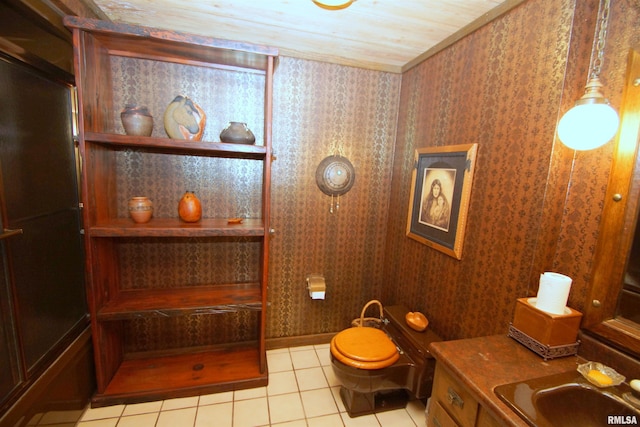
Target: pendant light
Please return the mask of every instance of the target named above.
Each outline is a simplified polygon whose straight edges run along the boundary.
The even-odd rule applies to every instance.
[[[599,78],[604,55],[604,48],[606,39],[610,8],[610,0],[601,0],[599,6],[597,36],[592,48],[589,78],[585,88],[585,93],[575,104],[560,120],[557,130],[559,139],[567,146],[576,150],[586,150],[598,148],[613,138],[617,131],[619,123],[618,113],[612,108],[602,92],[602,84]]]
[[[357,0],[312,0],[316,5],[322,8],[330,10],[337,10],[344,9],[348,7]]]

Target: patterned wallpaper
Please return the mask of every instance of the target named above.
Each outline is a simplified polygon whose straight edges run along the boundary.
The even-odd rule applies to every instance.
[[[400,303],[424,312],[430,320],[430,326],[444,338],[451,339],[505,333],[511,320],[517,297],[535,296],[540,273],[555,270],[574,278],[569,304],[580,311],[584,306],[611,157],[612,143],[594,151],[576,154],[554,139],[555,125],[559,113],[567,109],[581,96],[586,79],[598,1],[578,2],[574,14],[574,1],[531,0],[404,74],[403,79],[389,216],[389,227],[385,263],[385,282],[395,284],[384,288],[385,301]],[[458,261],[405,237],[404,232],[413,153],[416,148],[478,142],[478,154],[462,260]],[[619,103],[628,47],[638,42],[638,8],[629,1],[613,2],[607,58],[602,73],[608,95],[613,104]]]
[[[349,325],[368,300],[381,297],[383,287],[384,249],[388,217],[388,205],[401,78],[397,75],[285,57],[281,59],[275,76],[274,101],[273,146],[277,158],[272,167],[272,225],[277,231],[271,243],[269,301],[267,337],[286,337],[338,331]],[[330,214],[331,198],[320,191],[315,183],[315,170],[324,157],[337,153],[346,156],[354,166],[356,173],[355,183],[350,192],[340,198],[340,208]],[[305,288],[308,273],[321,273],[326,277],[327,291],[326,300],[311,300]]]
[[[400,75],[281,57],[278,62],[274,83],[273,148],[276,158],[272,167],[272,226],[276,231],[271,244],[267,337],[287,337],[337,331],[348,325],[367,301],[381,296],[389,194],[401,79]],[[132,195],[146,195],[154,201],[155,217],[175,217],[178,199],[186,190],[192,190],[202,200],[204,217],[259,216],[261,199],[260,161],[176,156],[167,154],[141,155],[137,150],[122,150],[116,158],[118,196],[117,207],[121,216],[126,216],[126,202]],[[114,95],[114,106],[136,103],[148,106],[155,118],[153,135],[164,136],[162,112],[177,93],[189,96],[208,113],[204,140],[217,140],[217,135],[228,120],[245,121],[258,137],[262,135],[261,110],[253,107],[262,103],[263,76],[238,74],[238,80],[214,69],[187,67],[181,65],[117,58],[112,63],[113,86],[120,89]],[[120,286],[127,289],[139,286],[139,274],[146,274],[144,282],[156,287],[183,286],[255,279],[259,246],[250,240],[241,245],[213,239],[179,242],[167,239],[159,244],[139,239],[121,239],[118,250],[121,269]],[[145,319],[126,324],[128,351],[161,350],[187,343],[193,346],[254,339],[257,328],[246,327],[258,321],[255,315],[239,313],[219,317],[196,316],[173,319]],[[339,199],[339,208],[330,214],[331,199],[319,190],[315,181],[316,168],[323,158],[339,153],[350,160],[356,171],[355,183],[351,191]],[[325,276],[328,288],[325,301],[311,300],[306,289],[306,275],[319,272]],[[118,115],[114,113],[112,125],[116,132],[124,133]],[[230,83],[233,90],[221,90],[222,83]],[[163,84],[155,82],[159,75]]]
[[[569,304],[580,311],[584,306],[612,149],[611,144],[592,152],[575,154],[554,139],[556,119],[581,95],[586,78],[598,0],[579,1],[569,0],[530,0],[401,75],[284,57],[278,59],[274,86],[272,198],[272,226],[276,231],[271,243],[267,322],[267,338],[281,338],[336,332],[347,326],[369,299],[381,299],[385,305],[400,303],[429,316],[431,327],[445,339],[505,333],[518,297],[535,295],[539,273],[550,270],[570,275],[574,280]],[[412,160],[416,147],[479,143],[462,260],[457,260],[405,237]],[[238,170],[225,159],[198,159],[198,174],[177,159],[165,158],[163,171],[150,172],[133,151],[120,153],[117,166],[128,171],[129,181],[118,184],[132,193],[158,188],[158,215],[174,215],[175,204],[184,190],[195,190],[205,202],[204,210],[231,217],[256,210],[261,200],[250,177],[255,172],[250,161]],[[240,77],[233,90],[222,93],[215,82],[224,77],[209,69],[176,87],[169,84],[180,71],[144,63],[146,73],[132,72],[127,59],[113,66],[114,79],[124,89],[114,103],[144,102],[147,91],[165,91],[168,102],[178,93],[198,93],[197,102],[210,112],[205,139],[213,139],[227,122],[241,117],[260,136],[259,113],[242,100],[259,96],[260,77]],[[132,322],[129,328],[131,350],[141,350],[151,346],[200,345],[231,340],[252,339],[256,318],[252,314],[230,315],[224,327],[203,317]],[[611,103],[619,105],[628,46],[640,43],[638,9],[632,0],[614,1],[603,78]],[[199,272],[192,283],[230,271],[215,271],[206,257],[222,257],[248,274],[244,265],[257,255],[250,242],[238,253],[228,252],[225,245],[210,244],[196,257],[179,258],[175,265],[162,265],[162,250],[123,240],[121,263],[133,270],[144,252],[149,266]],[[339,202],[339,209],[330,214],[331,198],[317,189],[314,173],[321,160],[332,153],[347,156],[356,169],[355,185]],[[323,273],[327,283],[326,300],[311,300],[304,286],[309,273]],[[129,79],[128,75],[162,75],[163,85]],[[169,274],[159,274],[158,286],[168,286]],[[165,103],[157,104],[151,111],[163,111]],[[127,196],[117,202],[122,210]],[[166,336],[166,327],[177,332]],[[135,280],[122,285],[135,287]]]

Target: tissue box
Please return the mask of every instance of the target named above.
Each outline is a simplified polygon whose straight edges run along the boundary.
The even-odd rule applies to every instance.
[[[536,302],[536,298],[522,298],[517,299],[515,312],[512,326],[542,344],[548,346],[558,346],[572,344],[576,342],[582,315],[583,314],[566,306],[564,314],[560,315],[548,313],[539,309],[531,304]]]

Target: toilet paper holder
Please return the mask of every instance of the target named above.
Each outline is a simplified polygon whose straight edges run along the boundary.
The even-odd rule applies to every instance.
[[[326,284],[325,279],[323,275],[313,273],[315,274],[309,274],[306,279],[307,284],[307,288],[309,295],[312,299],[324,299],[326,291]]]

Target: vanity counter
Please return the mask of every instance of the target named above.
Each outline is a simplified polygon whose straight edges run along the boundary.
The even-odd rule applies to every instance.
[[[509,426],[528,426],[525,422],[494,393],[494,388],[499,385],[575,370],[584,360],[578,356],[570,356],[544,361],[541,357],[506,335],[491,336],[450,341],[435,342],[430,345],[430,351],[437,361],[437,365],[441,366],[458,381],[498,423]]]

